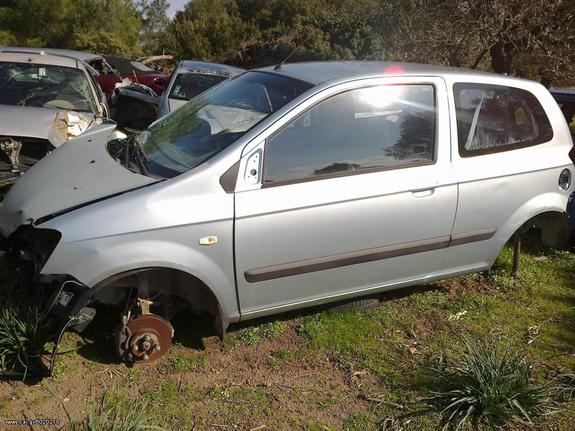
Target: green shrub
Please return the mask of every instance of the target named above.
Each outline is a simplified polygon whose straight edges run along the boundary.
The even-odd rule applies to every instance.
[[[509,346],[501,349],[496,341],[472,343],[465,339],[465,347],[460,357],[456,359],[441,361],[439,366],[430,369],[436,389],[426,400],[440,415],[443,430],[452,429],[458,430],[469,425],[475,430],[483,426],[493,429],[512,422],[532,426],[534,418],[555,409],[556,404],[553,400],[549,386],[540,385],[530,382],[531,366],[522,355],[511,350]]]
[[[33,305],[27,306],[4,303],[0,305],[0,365],[1,371],[7,371],[40,372],[42,369],[41,355],[45,353],[44,346],[50,335],[50,322],[40,313],[39,308]]]

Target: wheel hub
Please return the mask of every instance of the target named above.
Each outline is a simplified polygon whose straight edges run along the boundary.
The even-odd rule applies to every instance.
[[[170,323],[165,319],[157,315],[151,314],[143,314],[129,321],[125,328],[125,334],[124,341],[120,347],[122,356],[127,361],[132,363],[145,362],[152,362],[158,359],[166,353],[171,345],[173,334],[173,329]]]

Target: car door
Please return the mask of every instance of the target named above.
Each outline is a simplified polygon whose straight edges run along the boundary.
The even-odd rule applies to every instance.
[[[457,191],[449,158],[450,136],[445,83],[439,78],[381,78],[357,81],[325,89],[295,109],[246,148],[241,162],[235,200],[235,245],[238,294],[242,316],[252,317],[427,279],[442,263],[444,248],[448,245],[456,209]]]
[[[557,182],[566,162],[566,150],[556,144],[561,137],[555,136],[548,116],[530,87],[548,97],[544,88],[527,83],[511,81],[505,78],[492,78],[487,82],[482,83],[460,80],[450,83],[449,87],[453,92],[452,118],[457,119],[452,124],[452,133],[457,139],[452,148],[452,161],[459,183],[459,194],[457,215],[452,234],[454,238],[467,237],[476,239],[456,247],[450,247],[446,254],[450,265],[449,272],[465,272],[487,269],[494,262],[502,247],[519,226],[535,215],[544,202],[549,208],[554,201],[550,191],[558,190]]]

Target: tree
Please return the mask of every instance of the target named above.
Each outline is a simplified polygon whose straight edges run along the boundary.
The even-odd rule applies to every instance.
[[[141,54],[141,48],[139,44],[141,24],[139,15],[131,0],[74,0],[74,8],[70,20],[72,24],[72,39],[68,44],[71,48],[82,50],[89,50],[105,54],[113,54],[130,57]]]
[[[404,3],[400,31],[391,41],[396,57],[410,60],[492,70],[498,73],[519,75],[539,80],[549,86],[553,80],[563,80],[575,71],[575,2],[571,0],[489,0],[412,0]]]
[[[0,44],[77,49],[106,53],[125,55],[136,55],[140,49],[138,43],[141,24],[136,9],[130,0],[4,0],[0,12]]]
[[[250,39],[256,39],[259,35],[258,29],[250,22],[244,21],[239,14],[236,0],[194,0],[186,5],[184,11],[178,12],[166,30],[163,41],[168,51],[180,58],[197,59],[212,59],[233,47],[237,47],[243,42]]]
[[[160,48],[161,41],[163,32],[171,21],[167,15],[167,11],[170,3],[166,0],[138,0],[135,5],[142,22],[142,28],[141,41],[144,51],[149,52],[157,52]]]

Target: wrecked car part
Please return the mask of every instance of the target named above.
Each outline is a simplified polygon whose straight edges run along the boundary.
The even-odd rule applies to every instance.
[[[106,149],[106,144],[114,133],[115,125],[102,125],[88,131],[60,151],[55,151],[50,154],[50,160],[59,166],[58,175],[50,174],[50,182],[41,179],[46,173],[45,163],[40,163],[23,177],[23,181],[17,181],[4,201],[4,209],[1,216],[1,225],[6,236],[22,224],[35,220],[37,225],[45,222],[55,217],[96,202],[101,201],[158,181],[152,178],[132,173],[111,156]]]
[[[171,324],[166,319],[154,314],[144,314],[130,320],[126,325],[122,327],[118,336],[120,356],[125,362],[133,364],[143,362],[152,362],[157,360],[163,356],[169,349],[172,343],[173,331]]]
[[[122,324],[116,335],[118,352],[122,360],[129,364],[133,364],[141,362],[152,362],[158,359],[166,353],[171,345],[174,332],[170,322],[162,317],[150,312],[150,308],[154,301],[146,299],[138,298],[137,303],[136,310],[138,314],[135,317],[130,310],[122,316]],[[128,294],[128,301],[130,301],[130,294]]]
[[[143,130],[157,118],[157,108],[160,98],[151,88],[145,85],[131,82],[126,79],[121,83],[117,85],[110,102],[112,107],[112,117],[119,127],[139,130]]]
[[[57,147],[78,136],[89,128],[102,122],[102,115],[107,111],[107,107],[99,101],[101,91],[90,75],[89,66],[65,53],[49,53],[39,48],[9,48],[1,47],[0,55],[0,188],[8,188],[33,165]]]
[[[19,168],[20,164],[19,155],[22,148],[22,142],[10,137],[0,138],[0,149],[9,157],[12,167],[11,171],[19,173],[21,172]]]
[[[3,244],[5,253],[3,257],[6,263],[18,273],[26,280],[36,281],[35,278],[42,268],[56,247],[61,238],[61,233],[55,230],[36,228],[31,225],[21,225],[15,232],[11,234]]]
[[[92,118],[81,113],[70,111],[62,111],[55,114],[52,120],[49,135],[49,139],[41,139],[25,137],[9,136],[0,136],[0,188],[11,185],[31,167],[41,159],[55,149],[55,145],[59,145],[85,132],[95,120]]]
[[[57,137],[58,142],[61,143],[80,135],[91,125],[94,119],[82,114],[82,113],[66,110],[61,112],[57,112],[54,119],[54,133]]]
[[[34,164],[55,148],[48,140],[43,139],[9,136],[0,136],[0,188],[6,187],[11,185],[19,178]]]

